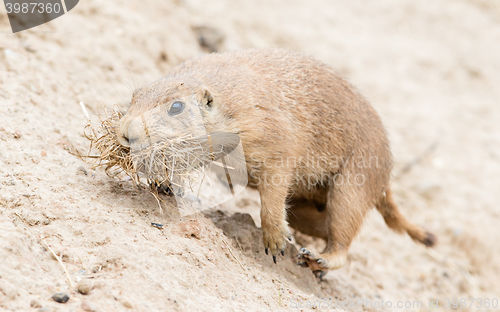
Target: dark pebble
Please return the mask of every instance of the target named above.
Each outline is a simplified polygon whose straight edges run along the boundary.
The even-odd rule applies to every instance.
[[[57,293],[52,296],[52,298],[53,300],[59,303],[66,303],[70,298],[67,294],[63,293]]]
[[[163,226],[163,224],[153,223],[151,223],[151,225],[159,229],[161,229]]]

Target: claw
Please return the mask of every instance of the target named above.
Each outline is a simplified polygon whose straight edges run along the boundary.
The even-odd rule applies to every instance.
[[[292,236],[290,236],[292,235],[288,236],[288,239],[291,243],[292,239]]]
[[[313,271],[313,274],[318,278],[319,278],[320,281],[323,281],[323,277],[326,275],[327,271],[316,270],[318,271]]]
[[[283,250],[281,250],[282,257],[283,256],[284,256],[285,251]]]
[[[268,255],[268,248],[266,246],[265,251],[266,255]]]
[[[276,257],[277,256],[273,255],[273,260],[276,265],[277,261],[276,263]]]
[[[308,267],[308,266],[307,262],[298,262],[297,265],[303,267]]]
[[[150,184],[151,189],[156,189],[156,190],[165,194],[171,197],[175,195],[173,191],[170,186],[163,184],[162,184],[157,181],[152,181]]]

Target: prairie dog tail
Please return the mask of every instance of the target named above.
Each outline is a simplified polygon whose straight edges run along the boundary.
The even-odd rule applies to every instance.
[[[398,233],[408,233],[411,238],[423,244],[428,247],[433,247],[436,243],[437,239],[435,235],[414,224],[410,223],[401,213],[392,196],[392,190],[388,187],[385,192],[385,195],[376,206],[377,210],[381,213],[388,227]]]

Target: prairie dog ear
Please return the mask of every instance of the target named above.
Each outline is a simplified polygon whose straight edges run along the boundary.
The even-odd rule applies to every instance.
[[[208,108],[211,108],[213,104],[213,97],[210,91],[205,86],[201,86],[198,92],[197,97],[201,105]]]
[[[130,102],[129,106],[133,105],[136,101],[138,97],[139,97],[143,90],[143,87],[139,87],[135,89],[132,95],[132,98]]]

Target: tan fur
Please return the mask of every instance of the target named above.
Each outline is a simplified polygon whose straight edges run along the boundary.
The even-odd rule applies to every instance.
[[[121,120],[122,144],[143,143],[150,137],[141,126],[130,127],[132,121],[153,108],[183,100],[188,108],[201,108],[206,132],[232,132],[240,136],[244,151],[250,186],[258,190],[261,197],[261,214],[264,244],[274,257],[284,250],[290,234],[287,224],[287,207],[289,207],[288,218],[291,226],[307,234],[327,239],[327,248],[320,256],[303,249],[299,257],[302,264],[314,270],[336,269],[345,263],[348,248],[358,231],[368,210],[376,206],[389,226],[397,232],[406,232],[413,238],[429,246],[433,244],[433,236],[407,221],[400,213],[392,198],[389,183],[392,161],[386,133],[376,112],[354,87],[341,77],[329,66],[300,54],[283,50],[263,49],[252,49],[221,54],[212,54],[185,62],[171,71],[167,77],[137,90],[133,95],[131,108]],[[172,119],[170,133],[177,136],[181,118],[187,117],[182,114]],[[364,178],[363,182],[341,183],[347,176]],[[365,165],[358,164],[364,159]],[[163,134],[165,139],[171,135]],[[371,165],[365,164],[373,160]]]

